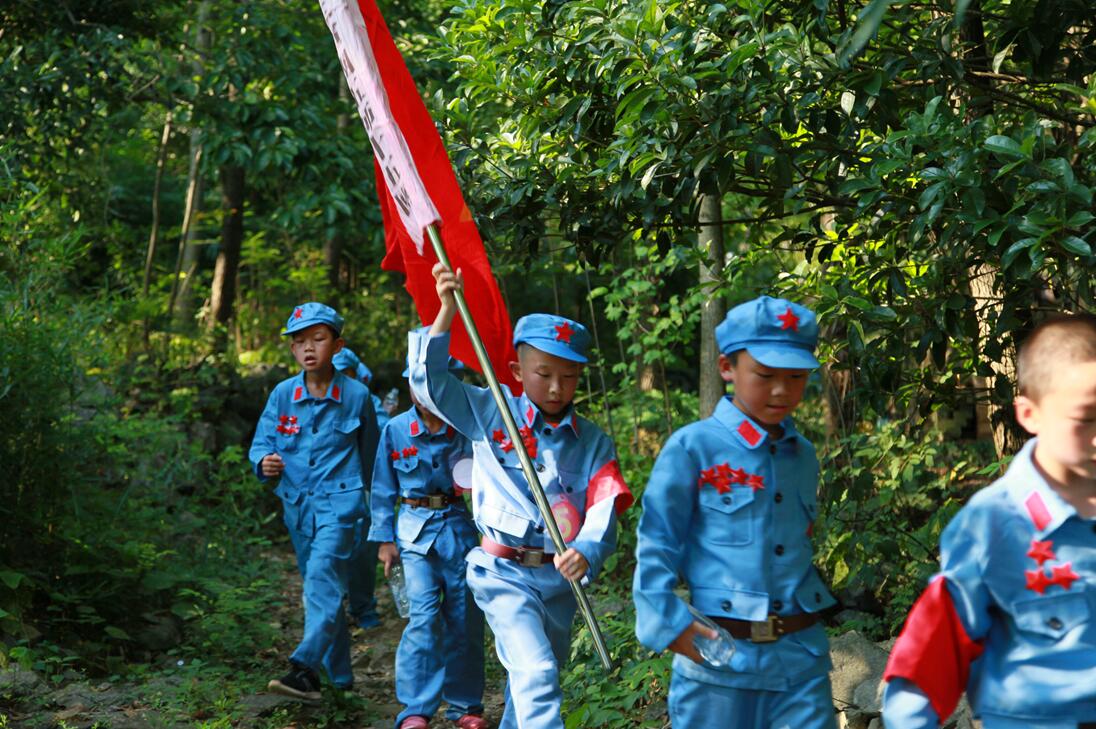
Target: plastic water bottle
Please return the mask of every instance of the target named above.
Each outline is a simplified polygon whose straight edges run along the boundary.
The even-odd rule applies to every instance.
[[[736,649],[734,640],[730,633],[709,618],[698,611],[690,604],[689,609],[695,621],[716,632],[716,638],[712,639],[697,633],[693,640],[694,646],[703,659],[712,667],[728,666]]]
[[[399,392],[397,388],[392,388],[385,396],[382,402],[383,409],[390,414],[394,412],[398,405],[399,399]]]
[[[407,591],[404,573],[401,564],[397,563],[391,567],[388,580],[392,595],[394,604],[400,617],[405,619],[410,616],[410,601]]]

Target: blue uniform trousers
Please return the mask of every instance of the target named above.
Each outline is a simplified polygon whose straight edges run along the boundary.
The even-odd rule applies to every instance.
[[[511,561],[487,556],[478,547],[468,565],[467,580],[477,603],[482,609],[494,634],[497,654],[508,675],[505,712],[498,729],[564,729],[561,716],[562,694],[560,683],[560,668],[570,655],[570,631],[577,606],[570,585],[552,565],[537,567],[522,567]],[[475,562],[493,565],[490,569]]]
[[[350,559],[354,550],[356,529],[354,523],[340,523],[328,514],[314,513],[314,506],[306,500],[295,513],[286,512],[286,521],[302,578],[305,620],[303,637],[290,658],[294,662],[315,670],[324,669],[333,683],[340,688],[349,688],[353,683],[349,634],[343,608],[343,597],[347,593]],[[310,524],[314,524],[313,530],[306,527]]]
[[[710,729],[837,729],[832,702],[832,691],[828,674],[812,677],[788,691],[773,691],[725,687],[702,682],[682,675],[675,670],[672,676],[668,705],[672,728],[704,727]]]
[[[364,627],[371,627],[379,623],[376,609],[375,588],[378,543],[367,541],[370,524],[369,517],[356,522],[356,542],[348,576],[348,597],[349,617],[352,623]]]
[[[395,670],[397,699],[406,706],[396,718],[396,728],[408,716],[433,716],[443,698],[448,705],[446,716],[454,720],[467,713],[481,714],[484,685],[484,615],[473,601],[466,582],[464,557],[475,542],[474,532],[466,516],[453,514],[440,530],[425,554],[407,549],[401,541],[401,557],[410,604],[410,617],[397,649]]]

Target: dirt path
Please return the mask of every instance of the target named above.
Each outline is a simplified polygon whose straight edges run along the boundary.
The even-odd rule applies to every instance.
[[[267,680],[281,674],[281,664],[299,639],[301,628],[301,582],[290,554],[279,551],[270,555],[271,573],[281,579],[283,597],[270,621],[283,629],[278,644],[258,648],[257,652],[277,667],[274,674],[236,676],[234,685],[254,686],[254,692],[245,691],[234,704],[226,705],[222,686],[201,684],[202,672],[149,671],[145,680],[110,681],[88,680],[75,672],[50,680],[14,665],[0,668],[0,728],[37,729],[182,729],[187,726],[220,729],[231,727],[271,727],[275,729],[306,729],[310,727],[336,727],[340,729],[392,729],[394,718],[401,708],[394,696],[394,662],[396,649],[406,621],[397,618],[386,583],[379,581],[376,592],[383,623],[377,628],[353,631],[352,659],[355,682],[354,691],[340,694],[327,685],[323,702],[315,707],[264,691]],[[484,699],[486,717],[493,726],[502,714],[504,675],[490,644],[485,647],[487,662],[487,692]],[[430,726],[442,728],[455,726],[444,719],[444,705]],[[155,666],[167,669],[175,662],[165,655]]]

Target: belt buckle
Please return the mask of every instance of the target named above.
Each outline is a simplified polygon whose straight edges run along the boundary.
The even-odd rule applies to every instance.
[[[544,563],[545,553],[541,550],[533,550],[522,547],[517,549],[517,561],[521,566],[532,567],[541,567]]]
[[[446,506],[444,494],[433,493],[435,494],[429,494],[426,498],[426,506],[431,509],[435,510],[444,508]]]
[[[752,621],[750,624],[750,641],[754,643],[768,643],[775,642],[778,638],[775,623],[778,617],[774,615],[770,615],[763,621]]]

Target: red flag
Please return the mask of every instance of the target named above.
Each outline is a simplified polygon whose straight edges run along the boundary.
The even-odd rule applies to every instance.
[[[374,149],[377,182],[385,228],[386,252],[381,268],[406,274],[405,285],[424,324],[432,323],[440,307],[431,270],[437,259],[430,245],[423,245],[423,225],[433,217],[453,267],[463,272],[467,302],[498,379],[517,393],[521,390],[510,374],[508,362],[516,360],[509,316],[492,273],[481,238],[464,199],[438,131],[393,40],[374,0],[344,0],[320,0],[349,84]],[[478,361],[467,333],[459,317],[453,323],[451,354],[466,364],[478,368]],[[366,38],[360,37],[363,24]]]
[[[952,713],[966,687],[971,663],[981,655],[984,649],[982,642],[973,640],[968,636],[946,586],[946,579],[942,576],[934,579],[914,604],[890,656],[885,670],[884,679],[889,681],[896,676],[911,681],[928,697],[940,721],[945,721]]]

